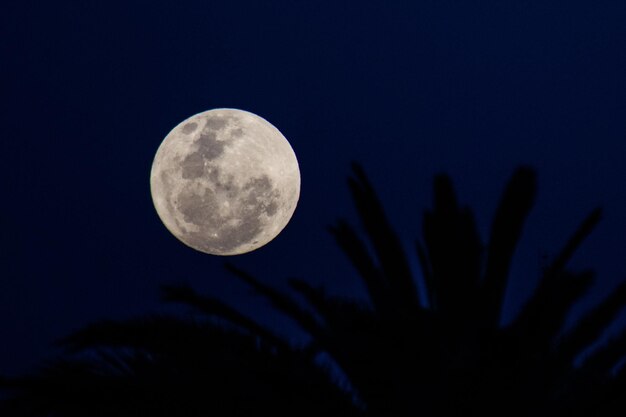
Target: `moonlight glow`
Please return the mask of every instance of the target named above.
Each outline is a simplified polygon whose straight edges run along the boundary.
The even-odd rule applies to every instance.
[[[299,198],[300,186],[299,167],[293,150],[282,134],[266,120],[249,112],[233,109],[215,109],[192,116],[175,127],[166,137],[158,149],[151,169],[151,193],[157,213],[169,231],[186,245],[205,253],[217,255],[231,255],[245,253],[261,247],[277,236],[290,220]]]

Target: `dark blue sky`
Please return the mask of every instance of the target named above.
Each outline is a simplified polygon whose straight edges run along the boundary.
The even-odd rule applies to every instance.
[[[531,164],[538,169],[540,191],[515,261],[507,311],[512,315],[536,282],[541,254],[553,254],[587,212],[600,203],[605,207],[605,219],[573,262],[577,266],[592,266],[598,271],[598,284],[589,299],[595,301],[626,275],[623,259],[626,246],[626,3],[622,1],[314,1],[190,1],[160,2],[111,0],[106,2],[11,2],[0,9],[0,184],[4,192],[0,209],[0,373],[26,370],[46,355],[51,341],[96,319],[126,317],[163,309],[158,301],[158,284],[184,281],[199,289],[225,297],[238,306],[270,320],[265,307],[221,270],[223,259],[194,252],[170,235],[157,217],[149,194],[149,172],[155,151],[169,130],[188,116],[215,107],[236,107],[261,115],[284,133],[298,156],[302,177],[301,199],[291,222],[279,237],[262,249],[231,259],[267,281],[279,284],[295,275],[325,284],[336,294],[360,294],[358,280],[324,228],[342,215],[356,222],[345,182],[351,159],[363,163],[412,257],[423,209],[430,205],[431,180],[436,173],[448,172],[454,179],[462,201],[474,207],[484,237],[504,183],[517,164]]]

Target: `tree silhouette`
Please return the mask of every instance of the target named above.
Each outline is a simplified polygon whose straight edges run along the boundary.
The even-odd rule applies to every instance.
[[[423,237],[416,242],[424,293],[420,294],[402,246],[360,165],[354,165],[349,185],[367,240],[344,220],[332,226],[329,231],[351,261],[367,289],[368,300],[356,300],[327,295],[324,289],[297,278],[288,281],[292,290],[306,299],[305,307],[291,295],[270,286],[228,263],[228,269],[300,326],[312,339],[306,346],[296,346],[216,298],[199,294],[187,287],[171,286],[162,288],[164,300],[189,305],[202,316],[195,320],[158,316],[130,321],[96,323],[62,340],[68,354],[30,376],[0,381],[13,395],[3,404],[5,416],[183,416],[271,414],[400,416],[405,415],[448,416],[496,413],[517,416],[617,416],[626,412],[626,371],[619,366],[626,353],[626,331],[591,352],[578,366],[575,359],[596,342],[626,302],[626,284],[619,285],[608,298],[584,315],[571,329],[564,331],[564,322],[573,305],[586,293],[594,278],[591,271],[573,272],[566,268],[569,259],[601,218],[601,209],[591,211],[552,262],[544,268],[539,285],[515,319],[508,326],[501,325],[503,301],[513,255],[536,194],[535,172],[526,166],[516,170],[506,186],[492,223],[488,243],[481,242],[471,210],[458,204],[451,180],[443,174],[434,180],[434,207],[423,215]],[[346,381],[332,377],[330,369],[340,369]],[[330,362],[319,361],[323,354]]]
[[[318,416],[322,413],[340,412],[356,416],[350,397],[328,378],[327,372],[297,350],[271,344],[253,335],[227,329],[211,323],[190,321],[172,317],[153,316],[147,318],[118,322],[101,322],[88,327],[63,340],[68,349],[68,357],[56,361],[40,370],[37,374],[5,381],[5,386],[16,392],[0,409],[3,416],[169,416],[201,416],[214,415],[245,416],[262,414]]]

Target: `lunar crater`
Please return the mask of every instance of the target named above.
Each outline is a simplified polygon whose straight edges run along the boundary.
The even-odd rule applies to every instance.
[[[192,122],[184,125],[183,129],[183,133],[188,134],[189,134],[193,133],[196,129],[198,125],[194,122]]]
[[[197,244],[201,242],[200,236],[209,236],[210,243],[205,241],[202,245],[217,246],[223,251],[232,251],[246,242],[254,241],[261,231],[264,223],[263,216],[270,217],[275,215],[278,210],[278,202],[281,193],[276,189],[267,175],[251,179],[242,186],[237,186],[231,177],[226,183],[218,183],[219,169],[213,169],[212,181],[204,185],[194,182],[190,186],[183,188],[174,200],[176,208],[182,213],[184,221],[195,226],[197,230],[187,233],[190,240]],[[201,187],[203,192],[195,190]]]

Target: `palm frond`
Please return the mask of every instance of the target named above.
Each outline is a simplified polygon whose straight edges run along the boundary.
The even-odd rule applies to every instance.
[[[536,337],[537,342],[543,343],[555,337],[562,325],[567,313],[591,285],[594,279],[593,272],[589,271],[576,274],[569,272],[565,269],[567,263],[576,250],[597,224],[601,217],[601,209],[595,209],[587,216],[566,243],[553,262],[545,271],[536,289],[511,326],[526,332],[534,328],[540,336]]]
[[[432,310],[437,310],[438,308],[436,303],[437,295],[435,287],[436,285],[433,274],[428,255],[424,246],[419,240],[415,240],[415,247],[423,280],[424,289],[427,307]]]
[[[162,416],[183,415],[187,416],[224,415],[246,416],[254,413],[318,415],[340,410],[350,415],[358,415],[349,394],[336,385],[327,371],[296,350],[278,352],[258,344],[254,337],[210,324],[199,325],[165,318],[152,318],[127,322],[112,322],[100,323],[66,338],[65,342],[75,349],[88,349],[84,353],[49,364],[34,375],[7,380],[4,385],[16,394],[5,405],[7,416],[16,417],[28,416],[45,417],[51,415],[67,417],[90,415],[105,417],[139,415]]]
[[[332,235],[340,248],[347,256],[359,274],[364,284],[373,307],[377,311],[381,314],[387,314],[389,310],[388,300],[390,296],[388,286],[379,268],[369,254],[366,245],[353,228],[345,221],[339,220],[335,226],[329,227],[329,231]]]
[[[176,317],[157,315],[122,321],[107,320],[94,323],[58,341],[59,345],[65,348],[72,355],[109,350],[115,353],[141,352],[148,353],[153,357],[168,358],[178,363],[193,364],[200,369],[208,358],[219,357],[223,364],[231,366],[239,361],[243,363],[259,351],[275,352],[277,347],[255,334],[244,333],[231,328],[218,325],[212,322],[193,321]],[[106,363],[101,356],[96,358],[95,363]],[[285,345],[279,345],[280,351],[284,353]]]
[[[396,307],[408,312],[413,311],[419,306],[419,294],[400,240],[388,221],[383,209],[371,184],[367,178],[362,167],[355,161],[352,165],[353,176],[348,179],[348,185],[364,229],[369,237],[372,244],[385,280],[397,303]]]
[[[183,286],[166,285],[162,287],[162,301],[180,303],[190,306],[199,311],[210,316],[222,318],[235,325],[250,332],[251,334],[258,335],[264,340],[279,348],[285,349],[289,349],[289,343],[277,335],[273,332],[217,298],[198,294],[193,289]]]
[[[442,314],[459,319],[468,318],[467,313],[471,311],[480,279],[482,250],[473,215],[467,207],[459,207],[453,185],[449,177],[445,175],[438,175],[434,182],[434,210],[425,212],[423,222],[423,234],[426,252],[420,255],[420,246],[418,246],[418,253],[422,265],[422,269],[426,268],[425,280],[431,292],[429,296],[435,308]]]
[[[550,351],[565,323],[567,316],[576,302],[588,291],[594,280],[594,272],[589,270],[578,273],[564,271],[556,278],[550,280],[540,287],[526,304],[516,319],[509,327],[519,336],[519,348],[531,351]]]
[[[600,374],[608,374],[626,355],[626,329],[623,329],[618,335],[611,338],[602,346],[594,350],[583,362],[581,366],[585,373]]]
[[[303,308],[293,299],[288,295],[272,287],[261,282],[246,272],[227,262],[225,268],[252,288],[259,294],[265,297],[271,302],[272,306],[281,311],[300,325],[302,329],[318,339],[324,339],[324,332],[323,328],[315,317],[309,312]]]
[[[521,235],[525,221],[534,203],[536,191],[536,174],[530,167],[522,167],[516,170],[506,186],[505,190],[495,214],[491,228],[491,232],[488,245],[485,275],[483,288],[485,319],[490,321],[491,326],[497,326],[500,321],[505,292],[510,274],[509,273],[514,252]]]
[[[607,298],[593,309],[578,320],[574,328],[564,335],[559,344],[559,350],[565,361],[573,361],[577,355],[594,343],[608,327],[626,304],[626,282],[622,282]]]
[[[602,218],[602,207],[598,207],[591,211],[568,240],[553,262],[548,269],[547,274],[557,273],[563,269],[582,243],[592,232]]]

